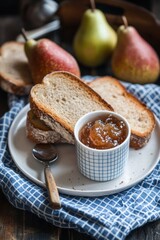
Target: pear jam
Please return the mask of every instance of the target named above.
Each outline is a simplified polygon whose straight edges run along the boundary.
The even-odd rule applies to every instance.
[[[113,148],[119,145],[126,139],[128,131],[127,127],[124,121],[118,118],[111,114],[107,114],[106,116],[101,116],[94,120],[89,122],[83,126],[79,133],[79,138],[82,143],[91,148],[100,149],[108,149]]]

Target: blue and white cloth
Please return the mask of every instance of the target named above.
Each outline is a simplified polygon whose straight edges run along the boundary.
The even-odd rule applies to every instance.
[[[145,223],[160,219],[160,162],[149,176],[145,178],[142,182],[131,188],[120,193],[108,196],[98,197],[79,197],[60,194],[60,199],[63,207],[59,210],[52,210],[49,205],[47,191],[43,188],[35,184],[29,180],[18,170],[11,157],[7,144],[8,131],[14,119],[18,113],[27,103],[28,99],[23,97],[19,97],[9,94],[9,105],[10,109],[0,120],[0,187],[10,203],[17,208],[29,211],[46,220],[56,226],[64,228],[71,228],[83,233],[85,233],[97,240],[102,240],[107,239],[111,240],[124,239],[132,230],[145,224]],[[136,96],[150,108],[160,120],[160,86],[150,84],[142,86],[142,85],[125,84],[128,90]]]

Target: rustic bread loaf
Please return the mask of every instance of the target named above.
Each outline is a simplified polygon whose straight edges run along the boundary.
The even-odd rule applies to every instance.
[[[116,79],[108,76],[104,77],[98,78],[88,84],[90,87],[100,95],[103,99],[107,101],[107,103],[111,104],[115,112],[119,113],[127,119],[131,127],[131,139],[130,143],[131,147],[136,148],[134,149],[139,149],[146,145],[147,142],[149,141],[150,137],[155,125],[155,119],[153,113],[142,103],[135,97],[127,91],[125,87]]]
[[[70,143],[74,143],[74,128],[75,124],[80,117],[88,112],[102,109],[107,110],[113,111],[113,108],[105,101],[94,91],[87,85],[77,77],[70,73],[62,71],[58,71],[49,74],[45,76],[41,84],[37,84],[31,89],[30,96],[30,105],[32,110],[36,116],[40,119],[48,126],[53,130],[60,134],[63,139]]]
[[[19,95],[23,95],[28,94],[32,86],[32,80],[29,69],[28,65],[28,61],[25,55],[24,50],[24,44],[19,42],[14,41],[10,41],[3,44],[0,49],[0,87],[5,91]]]

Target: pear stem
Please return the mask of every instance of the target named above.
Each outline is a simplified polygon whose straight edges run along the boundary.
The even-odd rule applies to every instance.
[[[128,22],[126,16],[122,16],[122,18],[125,28],[129,27],[128,26]]]
[[[26,35],[25,29],[23,28],[22,27],[21,32],[23,37],[25,41],[28,41],[28,39]]]
[[[94,13],[95,7],[96,9],[95,5],[95,1],[94,0],[90,0],[91,8]]]

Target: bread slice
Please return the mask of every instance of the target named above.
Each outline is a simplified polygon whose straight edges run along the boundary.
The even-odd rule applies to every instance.
[[[89,112],[102,109],[107,110],[113,111],[113,108],[105,101],[94,91],[86,84],[73,74],[66,72],[62,71],[58,71],[49,74],[45,76],[41,84],[37,84],[31,89],[30,96],[30,105],[32,110],[37,117],[53,130],[60,134],[62,138],[66,140],[67,142],[74,143],[74,128],[75,124],[80,117],[85,114]]]
[[[155,125],[155,119],[153,113],[141,102],[135,97],[127,91],[125,87],[116,79],[108,76],[105,77],[97,78],[88,85],[95,91],[106,101],[110,104],[111,104],[114,109],[114,111],[120,114],[125,117],[128,121],[131,127],[131,139],[130,143],[131,147],[136,148],[134,149],[139,149],[146,145],[147,142],[149,141],[150,137]]]
[[[33,84],[32,85],[32,80],[29,69],[28,65],[28,61],[25,55],[24,50],[24,43],[22,43],[14,41],[10,41],[3,44],[0,49],[0,87],[5,91],[19,95],[23,95],[28,94]]]
[[[35,116],[32,110],[29,110],[27,114],[26,127],[26,134],[27,138],[36,143],[45,143],[43,144],[50,143],[63,143],[67,142],[61,137],[61,135],[54,131],[49,127],[42,121]]]

